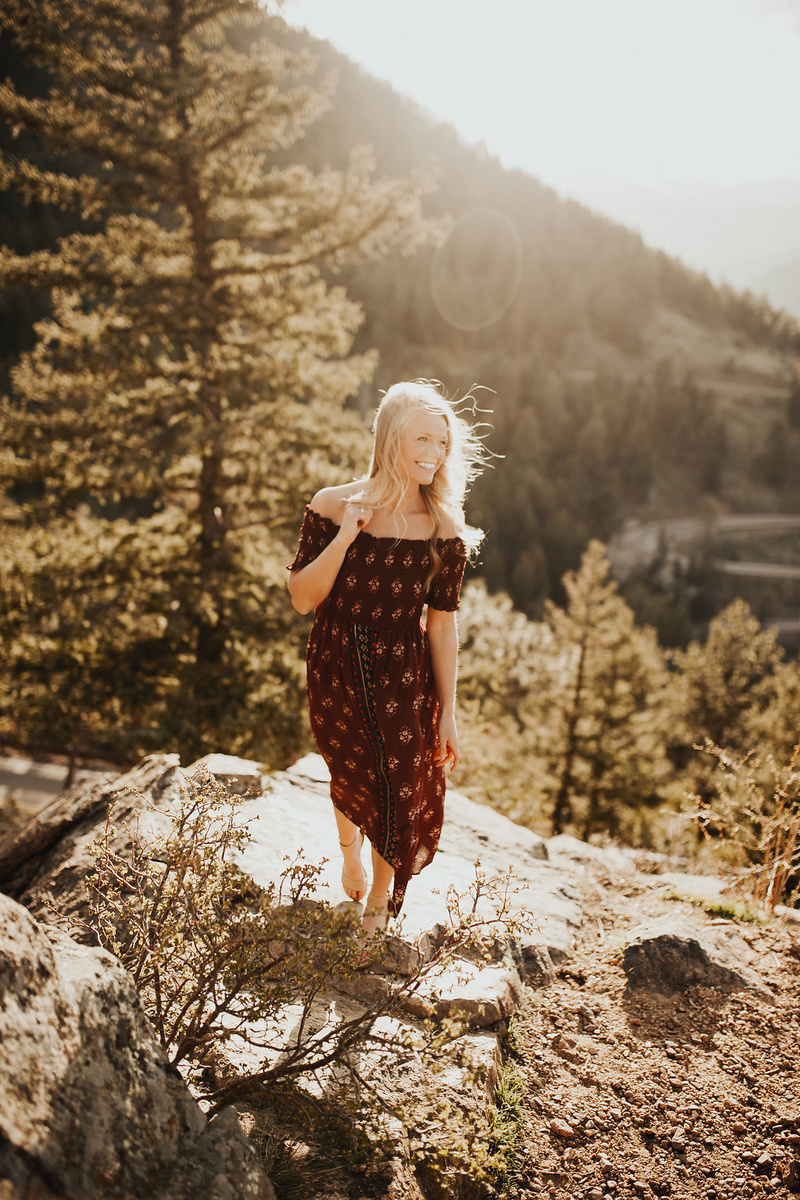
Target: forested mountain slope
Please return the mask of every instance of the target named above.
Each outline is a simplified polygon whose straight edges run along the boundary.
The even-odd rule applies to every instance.
[[[317,77],[337,77],[330,110],[289,153],[314,167],[341,166],[354,146],[371,143],[381,172],[395,177],[433,164],[440,186],[427,209],[453,222],[441,248],[342,271],[341,280],[366,311],[355,349],[378,348],[381,357],[376,377],[356,401],[367,414],[381,390],[400,377],[433,376],[461,394],[478,383],[478,403],[493,410],[487,444],[499,458],[472,492],[470,518],[489,531],[480,566],[491,589],[508,589],[518,607],[536,616],[546,596],[559,596],[561,574],[576,565],[589,538],[610,539],[628,518],[733,511],[798,511],[800,483],[792,466],[800,452],[800,397],[793,360],[800,350],[797,323],[757,298],[723,289],[644,244],[638,235],[560,196],[520,170],[506,170],[480,147],[466,146],[455,132],[364,72],[330,46],[276,21],[275,38],[313,53]],[[4,195],[0,240],[21,248],[52,242],[70,218],[43,209],[23,209]],[[667,640],[679,638],[698,614],[684,597],[660,597],[651,578],[637,584],[635,603],[641,617],[656,621]],[[12,296],[4,299],[2,357],[8,365],[27,343],[37,298]],[[21,69],[12,44],[0,37],[0,74]]]

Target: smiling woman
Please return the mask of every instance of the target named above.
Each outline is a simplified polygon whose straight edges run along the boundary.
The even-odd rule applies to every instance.
[[[306,511],[288,586],[296,609],[304,613],[316,609],[307,652],[309,706],[313,736],[331,771],[331,793],[344,860],[341,884],[353,901],[367,900],[361,923],[368,934],[379,933],[400,910],[409,879],[433,859],[442,827],[446,769],[455,769],[460,758],[455,711],[458,642],[456,613],[467,554],[482,538],[481,532],[466,525],[462,511],[466,490],[479,465],[482,445],[469,424],[460,417],[433,382],[396,383],[386,394],[376,415],[372,461],[366,477],[316,493]],[[365,835],[372,846],[372,885],[367,897],[368,880],[360,858]]]
[[[449,442],[447,421],[443,417],[420,410],[409,417],[403,433],[400,445],[401,466],[408,479],[420,485],[431,485],[435,474],[446,458]]]

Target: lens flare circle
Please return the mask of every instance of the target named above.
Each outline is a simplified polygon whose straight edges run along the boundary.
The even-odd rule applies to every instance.
[[[514,300],[522,281],[522,245],[516,227],[506,215],[492,208],[482,207],[469,211],[456,220],[445,241],[437,250],[432,263],[430,284],[433,301],[442,317],[453,327],[467,331],[476,331],[490,326],[502,317]]]

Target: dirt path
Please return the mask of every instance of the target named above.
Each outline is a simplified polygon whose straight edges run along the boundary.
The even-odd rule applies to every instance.
[[[791,1197],[800,1192],[800,925],[777,919],[767,926],[739,924],[739,931],[758,955],[759,973],[776,998],[774,1005],[746,992],[727,994],[712,988],[696,988],[674,999],[627,995],[619,957],[626,931],[650,917],[691,908],[685,901],[668,900],[658,888],[595,871],[582,884],[587,917],[582,944],[551,986],[529,995],[513,1033],[526,1086],[526,1126],[518,1164],[519,1198],[549,1197],[553,1200],[620,1200],[659,1196],[677,1200],[738,1200],[753,1196]]]

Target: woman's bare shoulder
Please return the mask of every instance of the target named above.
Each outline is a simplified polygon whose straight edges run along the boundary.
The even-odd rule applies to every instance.
[[[450,513],[444,513],[441,519],[439,537],[446,540],[462,536],[464,529],[464,523],[460,522]]]
[[[358,480],[342,485],[323,488],[315,494],[310,503],[309,507],[318,514],[340,524],[344,511],[344,507],[350,497],[361,491],[364,486],[364,480]]]

